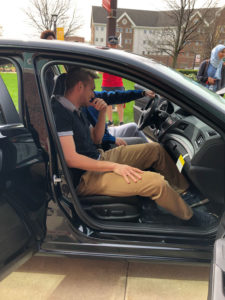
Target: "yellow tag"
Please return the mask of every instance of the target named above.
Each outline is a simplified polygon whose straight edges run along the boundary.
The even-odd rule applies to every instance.
[[[182,172],[183,167],[185,163],[185,161],[182,155],[180,155],[177,161],[176,165],[180,173]]]

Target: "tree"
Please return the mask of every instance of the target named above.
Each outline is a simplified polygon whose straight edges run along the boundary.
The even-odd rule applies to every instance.
[[[204,53],[203,51],[204,58],[209,58],[212,50],[215,46],[221,43],[224,43],[225,35],[225,7],[219,8],[216,12],[214,11],[211,12],[210,21],[208,25],[209,26],[205,26],[204,31]]]
[[[77,13],[75,8],[72,8],[71,1],[72,0],[31,0],[29,6],[24,11],[28,18],[31,25],[37,29],[39,33],[45,30],[54,30],[54,24],[53,20],[52,15],[56,15],[56,22],[58,27],[64,27],[65,37],[73,35],[78,29],[82,27],[83,22],[81,17]]]
[[[179,54],[182,53],[186,45],[193,41],[197,39],[200,33],[198,29],[200,28],[207,18],[211,8],[215,7],[217,1],[213,0],[205,0],[202,6],[205,8],[200,9],[196,9],[197,0],[164,0],[166,3],[169,10],[166,12],[168,21],[170,22],[170,26],[166,27],[162,32],[160,37],[160,41],[157,42],[155,46],[157,51],[168,55],[172,57],[172,67],[175,68]]]

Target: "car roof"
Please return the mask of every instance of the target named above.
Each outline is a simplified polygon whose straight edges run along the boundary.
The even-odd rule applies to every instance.
[[[126,73],[132,74],[138,77],[141,73],[143,78],[145,78],[145,82],[151,84],[154,80],[154,85],[159,87],[161,91],[166,91],[170,92],[174,90],[174,96],[179,97],[185,97],[191,102],[188,102],[189,106],[198,105],[209,112],[213,113],[215,117],[221,120],[225,128],[225,100],[221,97],[212,92],[210,92],[197,83],[188,79],[182,74],[151,59],[138,55],[120,50],[103,47],[99,47],[82,43],[53,40],[43,40],[39,39],[33,40],[26,40],[4,39],[0,38],[0,49],[17,49],[22,51],[47,52],[80,55],[88,59],[91,57],[100,59],[109,62],[113,62],[114,66],[112,69],[115,68],[122,70]],[[144,85],[142,81],[137,83]]]

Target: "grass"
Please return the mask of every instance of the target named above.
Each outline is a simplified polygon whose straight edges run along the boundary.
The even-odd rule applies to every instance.
[[[18,87],[17,74],[15,73],[6,73],[2,72],[0,74],[7,88],[12,99],[17,110],[18,110]]]
[[[2,72],[0,74],[7,87],[13,101],[15,105],[17,110],[18,110],[18,86],[17,77],[16,73],[6,73]],[[126,107],[124,111],[124,123],[132,122],[133,120],[133,109],[134,101],[133,101],[126,104]],[[134,83],[130,81],[123,79],[124,86],[126,90],[130,90],[134,89]],[[95,79],[96,90],[101,92],[102,74],[99,74],[99,79]],[[115,124],[119,124],[118,116],[117,112],[113,112],[113,119]]]

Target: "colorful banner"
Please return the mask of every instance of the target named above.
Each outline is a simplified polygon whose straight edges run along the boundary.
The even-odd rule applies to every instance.
[[[102,0],[102,7],[104,7],[110,14],[111,8],[111,0]]]
[[[64,28],[62,27],[63,28],[57,27],[57,40],[64,40]]]

